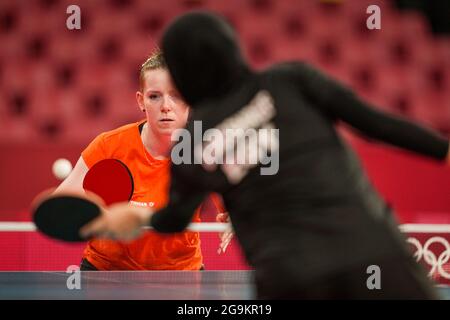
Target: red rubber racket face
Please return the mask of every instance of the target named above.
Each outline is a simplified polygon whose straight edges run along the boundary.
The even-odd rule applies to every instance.
[[[131,173],[126,165],[117,159],[104,159],[93,165],[86,175],[83,182],[83,188],[87,191],[93,192],[101,198],[102,198],[106,205],[110,205],[114,203],[128,201],[130,200],[134,190],[134,185]]]

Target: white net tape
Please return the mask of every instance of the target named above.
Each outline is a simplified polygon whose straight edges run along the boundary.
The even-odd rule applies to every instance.
[[[223,232],[228,231],[232,226],[228,223],[192,223],[188,226],[187,230],[197,232]],[[36,226],[31,222],[0,222],[0,232],[29,232],[37,230]],[[144,229],[153,229],[150,227],[144,227]]]

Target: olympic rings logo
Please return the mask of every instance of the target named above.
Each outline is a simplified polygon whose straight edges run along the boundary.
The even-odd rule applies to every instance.
[[[416,249],[414,256],[418,262],[422,259],[432,268],[427,275],[431,277],[437,273],[442,277],[446,279],[450,279],[450,266],[444,267],[450,259],[450,244],[446,239],[441,237],[436,236],[427,240],[423,246],[417,239],[413,237],[408,237],[407,242],[413,245]],[[430,246],[435,243],[442,245],[444,249],[437,258],[435,253],[430,250]]]

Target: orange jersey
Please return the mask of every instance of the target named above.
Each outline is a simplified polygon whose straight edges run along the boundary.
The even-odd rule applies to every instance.
[[[199,234],[195,232],[185,232],[174,234],[161,234],[151,231],[146,231],[142,237],[130,243],[99,239],[91,240],[84,251],[84,257],[99,270],[200,270],[202,263]],[[101,159],[111,158],[118,159],[127,165],[130,170],[134,180],[134,192],[131,199],[131,204],[159,209],[167,204],[170,179],[170,159],[159,160],[152,157],[145,148],[141,139],[139,127],[144,121],[123,126],[114,130],[100,134],[82,153],[82,157],[89,169]],[[199,208],[193,217],[194,222],[200,222]]]

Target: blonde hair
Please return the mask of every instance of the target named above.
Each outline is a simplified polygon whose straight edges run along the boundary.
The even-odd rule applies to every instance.
[[[166,69],[167,67],[162,51],[158,49],[156,49],[147,59],[141,66],[140,71],[139,78],[139,82],[140,90],[142,91],[144,87],[145,77],[145,72],[149,70],[162,69]]]

